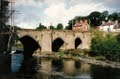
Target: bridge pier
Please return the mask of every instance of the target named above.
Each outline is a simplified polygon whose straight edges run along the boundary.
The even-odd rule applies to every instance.
[[[75,44],[74,46],[75,43],[74,38],[75,40],[74,36],[74,32],[67,32],[66,35],[66,49],[64,50],[71,49],[75,49]]]
[[[83,34],[82,43],[83,41],[82,48],[85,49],[90,49],[91,41],[92,37],[91,39],[91,33],[85,33]]]
[[[52,52],[52,44],[51,39],[52,41],[51,36],[51,31],[42,31],[41,34],[41,39],[40,37],[41,41],[39,42],[41,42],[40,47],[41,45],[41,52]]]

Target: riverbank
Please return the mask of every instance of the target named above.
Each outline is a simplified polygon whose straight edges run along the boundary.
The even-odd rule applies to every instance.
[[[55,53],[54,54],[52,53],[53,54],[48,53],[46,54],[34,54],[35,57],[47,58],[51,58],[52,60],[52,58],[57,59],[69,59],[78,60],[89,64],[98,65],[106,67],[119,68],[120,68],[120,62],[116,62],[105,60],[107,61],[103,60],[98,60],[94,57],[84,56],[77,56],[65,55],[65,54],[61,56],[59,54]]]

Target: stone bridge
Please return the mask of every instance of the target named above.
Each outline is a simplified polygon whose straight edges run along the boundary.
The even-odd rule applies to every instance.
[[[41,50],[41,52],[50,52],[55,51],[55,52],[59,50],[77,49],[88,49],[90,48],[91,40],[91,32],[82,32],[78,31],[66,30],[40,30],[42,31],[34,30],[19,30],[18,29],[17,34],[19,37],[21,42],[23,43],[24,47],[25,48],[30,49],[37,48],[35,49],[40,48]],[[31,48],[28,48],[29,47]]]

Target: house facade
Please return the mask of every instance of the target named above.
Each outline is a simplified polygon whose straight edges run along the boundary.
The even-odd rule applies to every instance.
[[[99,28],[100,31],[113,32],[119,32],[120,30],[120,22],[119,24],[117,20],[115,21],[108,20],[110,21],[106,22],[103,21],[101,25],[100,24]]]
[[[75,26],[74,24],[72,30],[87,31],[89,30],[89,25],[87,20],[82,21],[84,20],[77,21],[76,19]]]

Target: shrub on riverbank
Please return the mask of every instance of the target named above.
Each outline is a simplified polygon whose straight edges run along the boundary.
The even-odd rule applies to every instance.
[[[105,35],[101,33],[103,32],[96,31],[94,32],[95,36],[92,40],[91,49],[90,55],[93,56],[102,56],[109,60],[114,61],[120,61],[120,34],[116,36],[112,36],[111,34],[107,34]]]
[[[87,49],[68,49],[70,50],[66,50],[65,49],[64,54],[73,56],[78,57],[82,56],[87,57],[89,52],[89,50]]]

